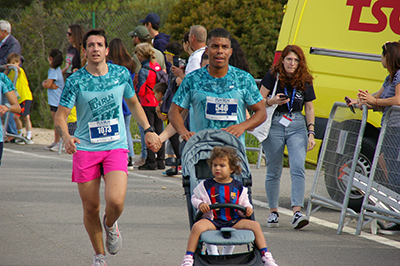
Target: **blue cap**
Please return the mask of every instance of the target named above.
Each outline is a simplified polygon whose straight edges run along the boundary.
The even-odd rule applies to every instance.
[[[149,22],[155,25],[155,24],[159,24],[160,22],[160,18],[157,14],[153,13],[149,13],[146,17],[146,18],[139,21],[141,23]]]

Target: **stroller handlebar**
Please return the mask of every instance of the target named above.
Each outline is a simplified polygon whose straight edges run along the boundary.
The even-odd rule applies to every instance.
[[[209,205],[209,206],[211,210],[214,209],[226,208],[239,210],[240,211],[244,214],[246,213],[246,207],[245,207],[241,205],[230,203],[219,203],[217,204],[213,204]],[[203,214],[200,210],[199,210],[196,215],[194,221],[195,222],[199,221],[201,218]]]

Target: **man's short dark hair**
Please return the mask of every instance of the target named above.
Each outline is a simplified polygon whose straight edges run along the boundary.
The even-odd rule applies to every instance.
[[[169,43],[165,45],[165,50],[169,52],[174,54],[174,55],[179,57],[183,51],[183,48],[181,43],[176,41],[172,41],[174,42],[169,42]]]
[[[85,33],[83,39],[83,48],[86,49],[87,45],[87,39],[91,36],[100,36],[104,37],[105,42],[105,46],[107,49],[108,45],[107,38],[103,29],[92,29]]]
[[[230,33],[226,29],[220,28],[215,28],[210,31],[207,38],[207,43],[212,39],[210,38],[217,37],[230,39],[228,40],[231,41],[231,37]]]

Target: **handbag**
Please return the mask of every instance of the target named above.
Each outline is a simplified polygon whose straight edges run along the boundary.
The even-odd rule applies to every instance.
[[[277,108],[278,104],[274,104],[271,106],[266,107],[266,109],[267,117],[265,121],[258,126],[252,131],[248,131],[249,133],[253,135],[257,138],[259,142],[263,142],[268,136],[272,120],[272,117],[276,108]],[[270,97],[270,99],[276,96],[277,85],[279,80],[279,73],[277,73],[277,76],[273,91]]]

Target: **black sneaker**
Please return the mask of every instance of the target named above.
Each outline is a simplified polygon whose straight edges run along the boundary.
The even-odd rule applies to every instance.
[[[267,220],[267,227],[272,228],[277,228],[279,227],[279,223],[278,219],[279,215],[276,211],[272,211],[274,212],[271,212]]]
[[[396,235],[400,234],[400,224],[392,223],[391,223],[384,229],[382,229],[378,231],[379,233],[387,235]]]
[[[138,167],[138,170],[156,170],[157,168],[157,166],[151,166],[147,164],[145,164],[143,165]]]
[[[298,211],[293,215],[292,222],[291,222],[294,229],[300,229],[307,225],[309,223],[308,219],[304,216]]]
[[[129,156],[128,161],[128,162],[127,166],[128,170],[133,170],[134,168],[133,164],[132,157]]]

